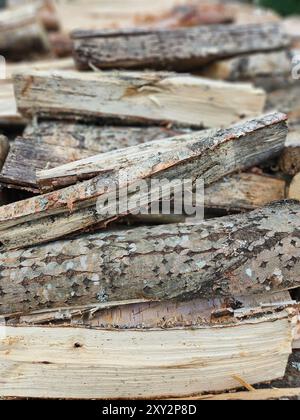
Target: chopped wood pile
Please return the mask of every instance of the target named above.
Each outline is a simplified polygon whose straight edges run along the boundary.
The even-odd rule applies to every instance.
[[[300,386],[287,389],[255,389],[261,385],[284,377],[290,355],[300,347],[300,81],[297,77],[299,31],[273,13],[240,3],[215,1],[161,1],[127,0],[117,6],[109,2],[84,2],[10,1],[7,9],[0,9],[0,54],[6,58],[6,78],[0,81],[0,355],[1,397],[80,399],[274,399],[300,397]],[[198,209],[199,185],[203,188],[200,219],[181,201],[179,212],[176,200],[187,182],[191,207]],[[228,392],[245,388],[248,392]]]

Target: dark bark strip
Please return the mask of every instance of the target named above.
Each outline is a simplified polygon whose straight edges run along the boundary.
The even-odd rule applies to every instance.
[[[277,24],[264,24],[262,25],[220,25],[168,30],[129,30],[122,31],[118,30],[96,31],[78,31],[73,34],[74,44],[74,54],[77,65],[80,69],[90,69],[91,64],[100,68],[141,68],[166,69],[170,68],[178,71],[196,69],[216,59],[235,56],[240,54],[275,50],[283,48],[289,45],[290,41]]]

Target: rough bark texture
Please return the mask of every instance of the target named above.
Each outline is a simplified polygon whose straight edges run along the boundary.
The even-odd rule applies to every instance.
[[[72,165],[71,172],[76,168],[72,176],[57,176],[53,183],[53,175],[46,174],[42,185],[57,186],[74,182],[80,179],[93,178],[72,186],[0,208],[0,222],[1,242],[5,248],[14,249],[55,239],[93,227],[105,227],[110,222],[149,206],[153,200],[166,199],[170,200],[170,185],[175,188],[182,188],[182,180],[189,179],[194,185],[199,178],[207,186],[231,173],[259,163],[278,154],[284,145],[287,132],[286,117],[282,114],[274,114],[243,123],[226,130],[219,130],[163,140],[97,156],[95,161],[85,166]],[[170,180],[164,188],[159,185],[151,185],[151,180]],[[151,197],[145,189],[137,189],[136,182],[145,180]],[[130,200],[122,199],[122,192],[130,196]],[[121,195],[115,199],[116,186]],[[54,175],[59,174],[59,170],[55,170]],[[61,167],[64,172],[66,167]]]
[[[184,133],[186,130],[173,130],[165,128],[155,127],[112,127],[63,122],[46,121],[35,125],[29,125],[26,129],[22,138],[18,138],[12,143],[11,148],[4,167],[0,176],[0,181],[3,185],[19,189],[24,189],[36,193],[40,192],[36,180],[36,171],[48,169],[52,168],[93,155],[144,143],[150,141],[170,137]]]
[[[51,189],[76,183],[81,180],[91,178],[113,169],[118,170],[135,166],[142,173],[146,173],[148,166],[153,175],[158,171],[173,167],[181,161],[188,164],[190,159],[197,156],[208,159],[219,160],[218,156],[222,148],[228,146],[239,147],[242,138],[244,149],[243,154],[248,156],[240,156],[239,149],[231,151],[233,156],[227,156],[225,160],[211,165],[210,170],[214,165],[214,175],[221,175],[215,170],[223,171],[228,163],[235,166],[235,170],[253,166],[257,163],[257,160],[264,161],[271,157],[273,153],[283,148],[282,141],[286,139],[288,133],[286,123],[286,115],[279,113],[273,113],[268,115],[244,122],[225,130],[200,132],[184,136],[163,140],[158,143],[147,144],[105,154],[101,154],[52,169],[38,172],[37,179],[41,189]],[[257,148],[257,152],[253,153],[252,147]],[[274,141],[274,151],[271,145]],[[247,150],[249,145],[252,150]],[[137,156],[140,161],[136,162]],[[133,173],[130,178],[134,178]],[[233,157],[234,162],[230,161]]]
[[[38,17],[38,7],[34,4],[26,4],[10,9],[0,11],[0,53],[8,57],[18,58],[23,57],[33,52],[47,52],[49,48],[46,32]]]
[[[291,69],[293,55],[289,50],[275,52],[251,54],[242,55],[234,58],[219,60],[204,68],[200,74],[205,77],[221,80],[234,81],[245,81],[254,83],[257,86],[262,87],[268,91],[278,88],[282,85],[287,84],[288,79],[292,84]]]
[[[237,84],[172,73],[134,72],[96,72],[92,73],[71,71],[34,71],[28,70],[14,76],[16,97],[19,111],[27,116],[42,115],[58,118],[68,117],[84,120],[103,120],[107,123],[112,120],[128,124],[167,125],[171,123],[183,126],[208,127],[225,127],[246,117],[253,117],[259,115],[264,108],[266,97],[265,92],[251,85]]]
[[[8,253],[2,252],[0,258],[1,313],[25,312],[47,308],[93,304],[135,299],[162,300],[177,299],[181,300],[195,298],[213,299],[219,297],[233,298],[237,296],[280,291],[299,287],[300,253],[300,204],[295,202],[281,202],[272,206],[243,215],[214,219],[195,225],[170,225],[154,227],[144,227],[127,230],[118,230],[84,236],[71,240],[58,242]]]
[[[293,176],[300,172],[300,126],[295,131],[291,131],[288,135],[286,145],[284,150],[280,158],[279,164],[280,168],[285,174]]]
[[[250,52],[269,51],[287,47],[290,43],[289,39],[276,24],[267,24],[265,25],[230,25],[208,26],[170,30],[124,30],[88,31],[77,31],[73,33],[74,45],[74,56],[78,67],[85,70],[90,68],[91,64],[100,68],[137,68],[170,69],[178,71],[196,69],[218,58],[229,57]]]

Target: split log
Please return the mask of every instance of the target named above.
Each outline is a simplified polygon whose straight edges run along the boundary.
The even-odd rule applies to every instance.
[[[5,328],[6,337],[0,340],[0,372],[2,383],[1,396],[6,397],[63,398],[117,399],[122,398],[156,398],[183,397],[206,392],[213,392],[240,387],[234,375],[239,375],[250,384],[267,381],[283,377],[291,349],[291,324],[287,313],[283,311],[277,314],[263,315],[227,325],[221,325],[213,328],[201,327],[190,329],[135,331],[98,331],[86,329],[66,328]],[[17,365],[18,375],[14,374]]]
[[[169,30],[149,29],[86,31],[77,31],[73,33],[74,45],[74,57],[78,68],[82,70],[90,69],[90,65],[103,69],[119,68],[126,69],[139,69],[143,68],[161,70],[170,69],[178,71],[195,70],[217,59],[229,57],[252,52],[260,52],[276,50],[287,47],[290,43],[290,39],[277,24],[267,24],[263,25],[228,25],[202,26]]]
[[[0,171],[2,168],[8,153],[9,147],[8,139],[5,137],[1,135],[0,136]]]
[[[14,76],[15,90],[19,112],[30,117],[37,115],[59,118],[63,117],[93,120],[115,121],[133,124],[137,123],[158,124],[167,124],[172,123],[184,126],[207,127],[216,127],[227,126],[245,117],[251,117],[259,115],[264,108],[266,97],[263,91],[249,85],[209,80],[187,75],[180,75],[173,73],[167,73],[131,72],[83,73],[72,71],[25,71]]]
[[[216,183],[206,189],[205,194],[205,207],[208,209],[217,210],[236,211],[236,212],[255,209],[276,201],[279,201],[286,198],[286,183],[284,180],[264,175],[258,175],[250,173],[243,173],[241,174],[232,176]]]
[[[237,296],[282,291],[299,287],[300,251],[299,239],[300,215],[300,207],[298,202],[282,202],[250,213],[208,220],[198,224],[177,224],[121,230],[114,230],[12,252],[2,252],[0,256],[1,271],[0,275],[1,297],[0,310],[2,314],[17,312],[23,313],[50,308],[56,308],[143,299],[164,301],[174,299],[182,300],[195,298],[210,299],[225,297],[233,299]]]
[[[174,136],[184,132],[184,130],[175,130],[156,127],[103,127],[94,125],[76,124],[64,122],[44,121],[36,125],[28,125],[22,138],[18,138],[11,144],[11,148],[0,176],[0,181],[2,185],[35,193],[39,192],[36,176],[36,171],[54,168],[60,165],[90,156],[96,153],[102,153]],[[210,209],[230,212],[251,210],[285,198],[285,181],[280,179],[267,176],[245,173],[228,177],[207,188],[205,192],[205,208]],[[158,220],[153,214],[151,218],[143,217],[143,221],[154,223]],[[159,223],[169,223],[167,219],[160,216]],[[135,223],[142,218],[134,218]],[[175,218],[170,220],[175,221],[179,217]]]
[[[0,12],[0,54],[4,55],[7,57],[18,58],[26,56],[31,53],[44,52],[50,51],[46,33],[38,17],[38,5],[29,3],[21,6],[6,9]]]
[[[296,397],[300,397],[300,388],[289,388],[277,389],[271,388],[273,389],[260,389],[250,392],[240,392],[228,393],[217,395],[204,395],[197,397],[196,396],[189,398],[190,400],[218,401],[260,401],[289,399],[293,399]]]
[[[285,148],[280,158],[279,163],[280,168],[285,174],[293,176],[300,172],[300,129],[289,132],[287,139]]]
[[[200,72],[201,76],[218,80],[237,81],[244,81],[251,82],[255,85],[269,91],[280,88],[280,86],[286,84],[289,78],[291,84],[292,82],[291,74],[292,58],[291,52],[286,50],[276,52],[241,55],[237,57],[217,61],[206,67]]]
[[[283,149],[287,131],[286,116],[277,113],[240,124],[226,130],[218,130],[167,139],[100,155],[87,159],[87,165],[82,161],[63,166],[55,170],[44,171],[38,178],[43,186],[60,187],[80,180],[87,179],[79,184],[3,207],[0,211],[0,222],[1,242],[5,248],[13,249],[40,243],[55,239],[93,227],[105,227],[110,222],[149,206],[157,193],[156,203],[159,199],[170,199],[169,187],[182,188],[182,182],[188,178],[194,185],[199,178],[207,186],[231,173],[259,163],[279,153]],[[149,191],[137,190],[136,183],[143,180]],[[170,180],[165,189],[162,185],[151,185],[152,181]],[[130,195],[130,203],[123,199],[122,194],[127,189]],[[116,187],[121,195],[115,198]]]
[[[154,143],[137,146],[118,151],[98,155],[52,169],[43,171],[37,173],[37,179],[41,189],[52,189],[67,185],[74,184],[78,181],[94,177],[112,168],[112,160],[114,169],[122,169],[134,166],[137,156],[144,165],[155,166],[158,152],[162,171],[163,163],[171,160],[169,149],[173,149],[172,164],[175,165],[175,161],[179,163],[178,155],[184,156],[184,149],[189,149],[189,154],[184,157],[188,159],[197,156],[207,158],[206,154],[210,152],[208,147],[213,146],[213,158],[218,160],[219,149],[227,145],[238,147],[242,138],[244,149],[243,154],[247,154],[246,162],[236,149],[232,151],[236,159],[242,160],[228,163],[235,168],[231,172],[254,166],[260,161],[264,161],[283,148],[282,140],[285,140],[288,132],[285,115],[280,113],[273,113],[235,125],[228,129],[199,132],[164,140]],[[226,167],[223,160],[222,165],[218,164],[212,165],[215,169],[210,183],[220,179],[225,175],[216,174],[216,165],[221,172]],[[251,159],[248,155],[248,147],[247,143],[250,139],[251,145]],[[254,145],[258,149],[255,158],[252,149]],[[264,148],[264,141],[268,142],[268,147]],[[195,142],[194,151],[191,155],[192,147]],[[274,141],[274,151],[270,144]],[[264,155],[269,152],[269,156]],[[142,171],[146,171],[146,166]]]
[[[289,193],[288,196],[289,198],[294,199],[300,201],[300,173],[298,173],[293,179],[289,189]]]
[[[16,139],[12,144],[10,151],[0,176],[0,181],[2,185],[9,187],[30,191],[37,194],[39,190],[36,179],[36,171],[48,169],[91,156],[97,153],[102,153],[144,143],[150,141],[171,137],[185,132],[185,130],[175,130],[157,127],[107,127],[74,123],[48,121],[50,122],[42,122],[37,125],[30,125],[25,129],[24,136]]]

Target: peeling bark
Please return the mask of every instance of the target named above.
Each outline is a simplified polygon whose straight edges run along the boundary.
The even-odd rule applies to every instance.
[[[151,180],[161,181],[167,179],[174,188],[182,187],[182,180],[188,179],[194,183],[201,178],[207,186],[231,173],[259,163],[278,154],[284,145],[287,132],[286,117],[282,114],[275,113],[264,117],[242,123],[229,129],[195,134],[153,142],[97,156],[85,165],[80,160],[80,166],[72,164],[69,173],[64,172],[68,166],[54,170],[55,179],[51,170],[44,176],[41,185],[58,187],[88,178],[93,178],[59,190],[0,208],[0,226],[1,242],[6,249],[14,249],[55,239],[94,227],[100,228],[106,227],[108,223],[133,213],[144,207],[148,207],[153,199],[153,194],[157,193],[159,199],[169,199],[169,183],[166,189],[151,185]],[[117,202],[110,200],[115,194],[116,185],[121,193],[127,188],[130,196],[129,208],[124,209],[124,200],[117,198]],[[144,179],[152,193],[152,200],[147,191],[136,190],[136,182]]]
[[[196,298],[206,299],[225,298],[233,299],[238,296],[281,291],[299,287],[300,253],[300,207],[299,202],[279,202],[271,206],[242,215],[213,219],[194,225],[179,224],[154,227],[142,227],[133,229],[109,231],[12,252],[1,252],[0,260],[1,313],[26,312],[50,308],[102,303],[134,299],[165,300],[175,299],[182,300]]]
[[[36,125],[30,124],[25,130],[23,137],[17,139],[12,143],[10,151],[0,177],[1,184],[9,187],[27,190],[35,193],[39,192],[36,177],[36,171],[53,168],[67,163],[95,155],[97,153],[104,153],[115,150],[144,143],[149,141],[172,137],[190,130],[175,130],[158,127],[113,127],[82,124],[76,123],[48,121],[44,121]]]

